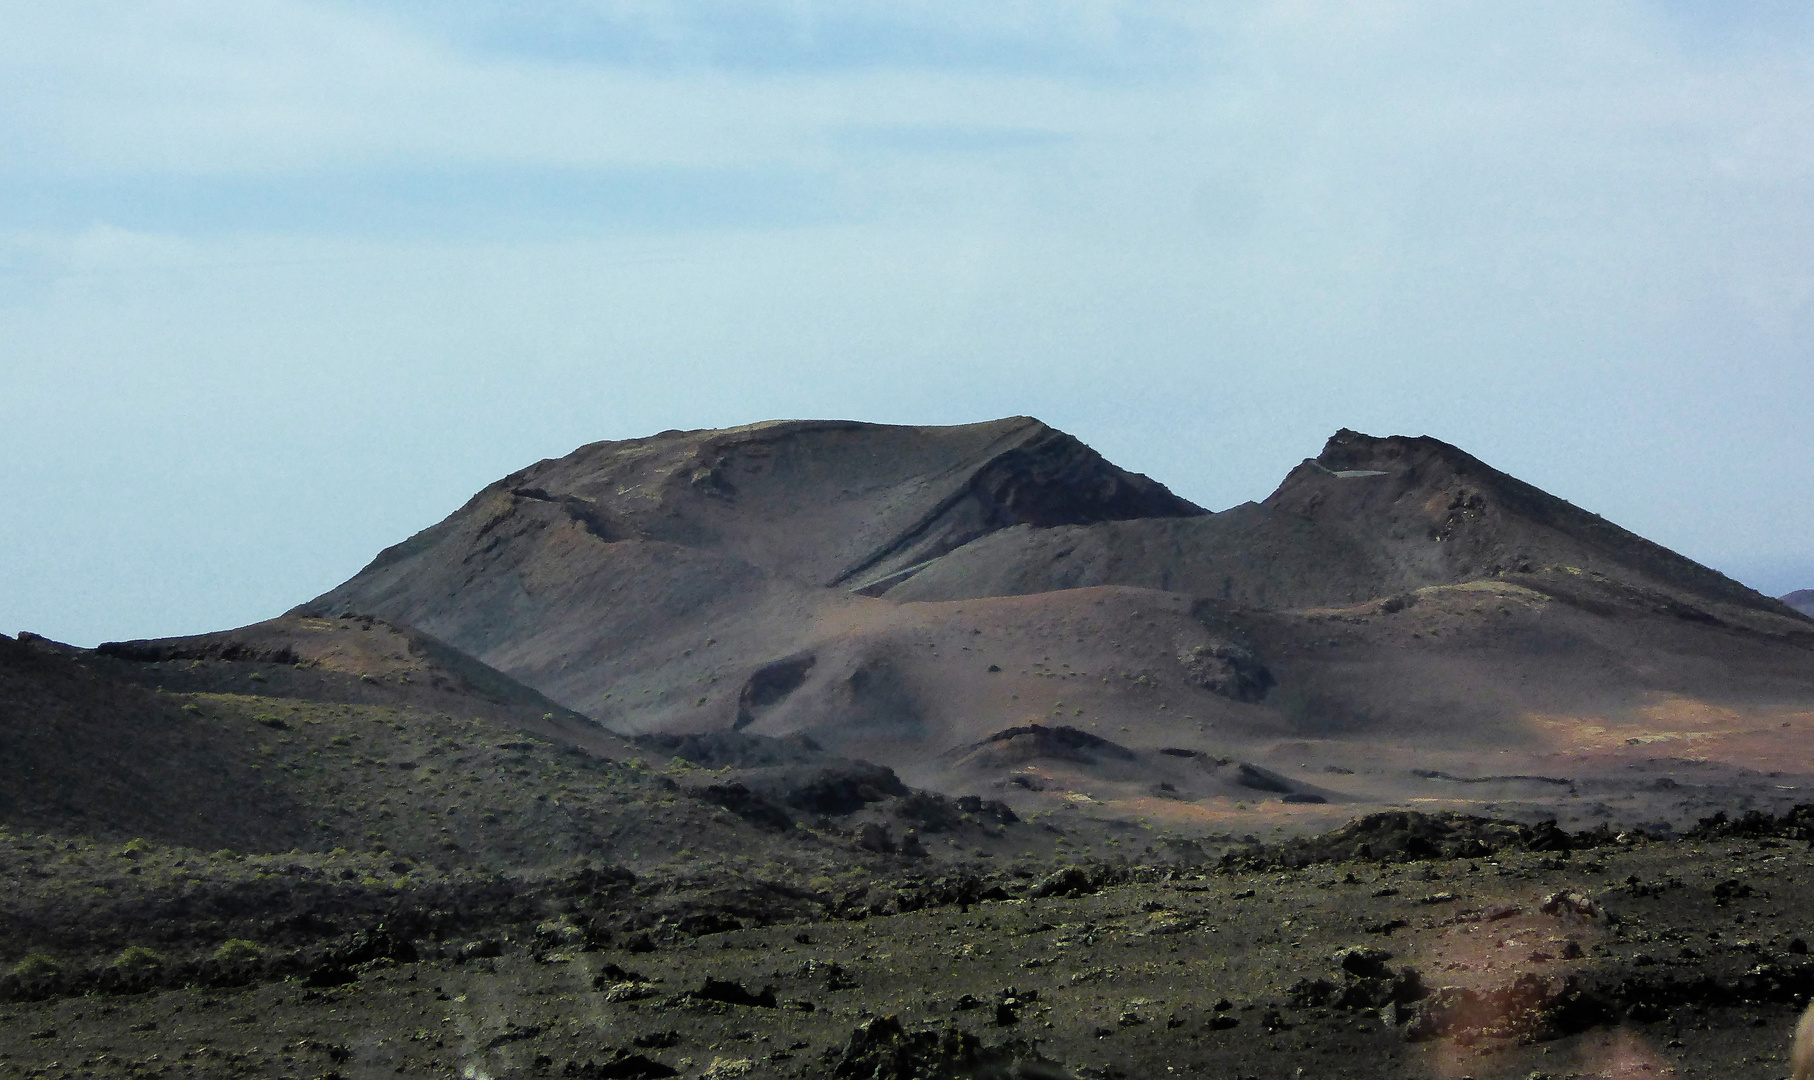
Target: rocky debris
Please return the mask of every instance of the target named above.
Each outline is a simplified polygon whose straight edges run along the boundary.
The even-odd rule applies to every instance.
[[[1721,881],[1712,887],[1712,895],[1720,907],[1724,906],[1732,900],[1750,898],[1755,891],[1753,886],[1736,878],[1732,878]]]
[[[911,823],[916,832],[934,834],[954,830],[963,823],[962,813],[951,799],[928,791],[916,791],[889,807],[889,816],[903,823]]]
[[[653,952],[658,948],[650,934],[645,931],[631,934],[624,940],[623,947],[626,952],[637,954]]]
[[[417,950],[407,938],[388,930],[383,923],[372,929],[358,932],[330,944],[307,973],[306,980],[310,986],[332,986],[351,982],[372,965],[380,963],[409,963],[418,960]]]
[[[739,982],[707,977],[699,988],[689,993],[692,999],[749,1007],[772,1009],[778,1006],[774,987],[766,986],[758,993],[752,993]]]
[[[533,931],[538,958],[560,950],[583,950],[595,947],[587,928],[565,921],[551,921],[538,924]]]
[[[1068,1080],[1070,1073],[1039,1055],[1033,1043],[1016,1038],[990,1047],[972,1034],[957,1028],[905,1030],[897,1016],[890,1015],[870,1020],[854,1030],[842,1051],[829,1051],[824,1060],[837,1080]]]
[[[858,847],[864,850],[879,854],[893,853],[896,849],[896,844],[886,825],[873,822],[866,822],[859,826],[855,835],[855,841]]]
[[[1392,954],[1384,949],[1362,945],[1356,945],[1343,948],[1336,953],[1334,958],[1338,966],[1349,975],[1362,978],[1383,976],[1388,973],[1385,962],[1392,959]]]
[[[822,768],[809,779],[787,790],[783,798],[787,805],[816,815],[839,816],[848,815],[887,798],[910,796],[909,790],[891,769],[862,762],[856,762],[834,768]]]
[[[570,1060],[563,1069],[561,1075],[574,1080],[661,1080],[679,1075],[678,1070],[646,1056],[618,1047],[603,1061],[587,1060],[584,1064]]]
[[[1404,1034],[1409,1042],[1464,1035],[1499,1038],[1553,1039],[1617,1019],[1602,997],[1584,988],[1575,977],[1553,978],[1525,972],[1506,986],[1483,992],[1453,986],[1434,989],[1421,1001]]]
[[[956,798],[955,803],[962,813],[992,819],[996,824],[1006,825],[1018,823],[1020,819],[1008,804],[999,800],[987,800],[975,795],[964,795]]]
[[[1006,803],[996,800],[985,800],[973,794],[954,798],[927,791],[914,791],[888,808],[890,816],[902,822],[911,822],[918,831],[933,833],[952,831],[966,824],[1003,825],[1018,823],[1019,818]]]
[[[973,872],[957,871],[929,879],[917,874],[904,874],[897,878],[893,886],[872,886],[846,893],[833,909],[836,914],[845,918],[863,918],[872,915],[889,915],[915,911],[930,907],[955,906],[962,908],[979,902],[1008,900],[1011,896],[1001,884]]]
[[[1098,884],[1083,867],[1073,865],[1065,867],[1042,880],[1030,891],[1029,896],[1036,899],[1051,897],[1073,897],[1091,894],[1097,891]]]
[[[1157,846],[1156,855],[1165,861],[1184,867],[1199,867],[1210,860],[1201,842],[1183,837],[1164,837]]]
[[[1569,835],[1559,828],[1554,821],[1545,821],[1529,828],[1528,833],[1519,837],[1520,843],[1524,850],[1536,852],[1567,852],[1573,850],[1576,845]]]
[[[1558,917],[1573,917],[1583,919],[1601,919],[1605,916],[1603,910],[1591,897],[1581,893],[1569,891],[1558,891],[1550,894],[1541,901],[1538,909],[1545,914]]]
[[[1039,1002],[1038,990],[1007,987],[998,992],[994,1009],[994,1021],[996,1025],[1005,1027],[1017,1024],[1021,1018],[1022,1009]]]
[[[1386,964],[1393,957],[1389,951],[1368,945],[1351,945],[1339,950],[1331,957],[1339,971],[1339,981],[1318,977],[1301,979],[1288,990],[1288,1000],[1300,1007],[1328,1007],[1340,1009],[1377,1009],[1390,1006],[1408,1006],[1427,995],[1420,975],[1410,967],[1397,972]]]
[[[837,991],[856,988],[857,984],[843,965],[834,962],[817,959],[810,959],[799,965],[796,973],[800,978],[811,979],[823,978],[823,988],[827,991]]]
[[[1393,974],[1377,951],[1343,949],[1335,955],[1344,975],[1340,983],[1324,978],[1302,978],[1288,992],[1291,1003],[1302,1008],[1375,1008],[1383,1019],[1406,1024],[1404,1037],[1411,1042],[1441,1038],[1546,1041],[1623,1020],[1649,1024],[1680,1013],[1699,1015],[1710,1009],[1778,1003],[1799,1006],[1814,990],[1814,964],[1790,948],[1785,955],[1754,964],[1735,977],[1721,978],[1707,972],[1679,974],[1659,969],[1642,954],[1633,957],[1634,970],[1548,975],[1526,972],[1491,990],[1446,986],[1424,991],[1411,971]],[[1558,950],[1563,959],[1580,959],[1584,953],[1573,939],[1560,939]],[[1558,912],[1570,912],[1579,894],[1555,894],[1574,898],[1557,905]]]
[[[868,1015],[904,1010],[913,1001],[924,1016],[859,1064],[870,1075],[1038,1075],[1049,1064],[986,1057],[999,1039],[1037,1035],[1045,1052],[1094,1069],[1075,1075],[1167,1076],[1166,1068],[1221,1077],[1288,1075],[1349,1053],[1354,1076],[1399,1076],[1391,1047],[1401,1039],[1454,1039],[1474,1074],[1524,1076],[1531,1064],[1580,1069],[1576,1046],[1530,1045],[1593,1025],[1657,1025],[1640,1033],[1654,1046],[1680,1040],[1718,1076],[1767,1038],[1814,987],[1805,937],[1806,905],[1790,884],[1803,875],[1810,855],[1770,836],[1698,849],[1671,840],[1604,853],[1605,873],[1545,854],[1518,854],[1475,867],[1378,866],[1237,876],[1161,863],[1055,866],[1024,856],[950,871],[938,864],[887,863],[847,881],[815,885],[818,914],[748,927],[719,941],[676,940],[727,910],[696,891],[678,899],[656,866],[627,893],[595,908],[590,894],[566,873],[539,884],[519,882],[499,921],[481,928],[428,913],[386,919],[386,934],[403,927],[424,957],[414,966],[372,960],[375,977],[310,990],[294,983],[222,995],[210,1002],[201,989],[93,1001],[0,1006],[0,1051],[31,1065],[29,1032],[58,1029],[62,1039],[36,1042],[43,1061],[64,1057],[76,1038],[141,1047],[249,1046],[256,996],[288,1020],[299,1017],[358,1063],[333,1062],[346,1075],[383,1065],[424,1068],[444,1036],[410,1014],[416,1002],[437,1016],[467,1013],[473,1006],[430,1004],[473,993],[486,1010],[461,1046],[498,1051],[492,1075],[831,1075],[842,1061],[850,1028]],[[194,983],[191,953],[140,936],[163,958],[102,959],[123,969],[161,970],[159,987]],[[537,946],[575,948],[607,915],[616,950],[557,967],[521,962]],[[1779,895],[1717,916],[1713,891],[1722,881],[1756,883]],[[422,1040],[396,1039],[415,1063],[377,1060],[363,1031],[427,1029]],[[1280,978],[1271,963],[1252,963],[1235,942],[1258,942],[1269,954],[1313,958],[1313,969]],[[127,858],[117,844],[97,845],[90,858],[111,873],[156,866],[156,851]],[[998,889],[1023,897],[1050,878],[1056,891],[1030,903],[957,911]],[[16,976],[87,969],[71,957],[10,960]],[[348,942],[345,930],[317,929],[288,952],[312,961],[327,945]],[[1390,941],[1358,932],[1361,925],[1400,912],[1418,925]],[[632,930],[642,923],[665,947],[658,956],[622,955]],[[1229,962],[1214,985],[1177,977],[1207,954]],[[253,963],[264,972],[306,975],[270,942]],[[495,942],[509,962],[451,962],[471,942]],[[22,867],[61,864],[62,842],[34,842]],[[950,903],[926,918],[879,918],[862,928],[825,920],[837,916],[893,916]],[[950,1028],[970,1031],[978,1062],[965,1066],[961,1039],[949,1053],[941,1045]],[[1439,909],[1419,905],[1430,888],[1453,888],[1455,902]],[[571,995],[574,978],[598,972],[597,994]],[[593,1018],[609,1016],[612,1046],[599,1046]],[[212,940],[204,953],[247,954],[246,946]],[[764,976],[779,988],[775,1008],[762,1008]],[[1464,984],[1427,992],[1438,971]],[[198,1070],[227,1068],[212,1056],[195,1058]],[[677,991],[725,983],[731,994]],[[298,1075],[333,1072],[325,1059]],[[587,877],[609,891],[614,875]]]
[[[654,950],[658,940],[670,940],[677,936],[693,937],[825,914],[824,897],[804,887],[804,883],[733,876],[709,878],[692,884],[687,890],[670,896],[652,895],[617,916],[621,922],[630,922],[646,939],[633,935],[625,939],[623,949],[632,952]]]
[[[488,938],[469,941],[462,945],[455,951],[454,958],[461,962],[502,956],[502,945],[498,940]]]
[[[766,797],[753,791],[742,782],[707,785],[693,790],[694,794],[705,802],[718,806],[755,825],[778,832],[785,832],[794,828],[793,815],[785,808]]]
[[[1225,854],[1220,865],[1226,870],[1296,869],[1324,863],[1353,861],[1395,863],[1424,860],[1484,858],[1502,850],[1565,852],[1614,842],[1612,834],[1604,829],[1570,835],[1549,821],[1533,826],[1454,813],[1428,814],[1412,811],[1388,811],[1363,816],[1332,832],[1268,845],[1255,844]]]
[[[1799,841],[1814,846],[1814,804],[1798,804],[1778,817],[1758,810],[1749,810],[1735,820],[1722,811],[1699,821],[1695,828],[1682,835],[1689,841],[1785,839]]]
[[[1194,645],[1177,657],[1191,682],[1213,693],[1241,702],[1257,702],[1263,700],[1269,690],[1276,685],[1276,679],[1251,648],[1230,642]]]
[[[603,990],[604,1000],[611,1003],[622,1003],[642,1000],[654,997],[657,992],[653,987],[646,984],[633,982],[618,982],[601,984],[595,979],[594,988]]]
[[[639,972],[626,969],[614,963],[606,963],[600,970],[594,981],[595,989],[605,983],[616,983],[620,982],[637,983],[649,983],[654,980]]]
[[[566,900],[588,899],[595,902],[624,897],[638,881],[637,875],[627,868],[610,864],[594,864],[577,867],[549,884],[550,895]]]
[[[819,765],[842,760],[828,753],[809,737],[799,735],[777,738],[740,731],[719,730],[678,734],[657,732],[638,735],[633,740],[638,747],[683,760],[705,768],[727,768],[748,769],[781,766]]]

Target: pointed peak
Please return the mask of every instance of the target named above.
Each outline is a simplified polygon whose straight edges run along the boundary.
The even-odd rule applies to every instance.
[[[1365,470],[1396,471],[1424,462],[1440,461],[1461,472],[1498,472],[1460,448],[1430,436],[1373,436],[1343,427],[1328,439],[1321,453],[1314,461],[1325,469],[1334,472]]]

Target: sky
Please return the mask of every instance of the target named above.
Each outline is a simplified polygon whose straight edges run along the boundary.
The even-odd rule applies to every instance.
[[[77,644],[214,630],[270,617],[329,588],[504,473],[591,441],[798,416],[941,425],[1030,413],[1213,509],[1261,498],[1337,429],[1433,436],[1771,594],[1814,586],[1814,6],[1771,2],[1254,2],[662,0],[393,0],[361,4],[315,0],[0,0],[0,632],[32,631]]]

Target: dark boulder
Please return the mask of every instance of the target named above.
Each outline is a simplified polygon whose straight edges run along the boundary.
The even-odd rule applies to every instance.
[[[841,1054],[826,1055],[836,1080],[1068,1080],[1070,1073],[1039,1055],[1033,1043],[1023,1039],[1012,1039],[995,1046],[984,1045],[977,1036],[957,1028],[905,1030],[897,1017],[891,1015],[870,1020],[854,1030]]]

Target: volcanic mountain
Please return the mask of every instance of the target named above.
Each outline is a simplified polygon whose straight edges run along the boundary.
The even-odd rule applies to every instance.
[[[0,1058],[18,1074],[149,1074],[655,1077],[1325,1075],[1335,1059],[1356,1076],[1608,1074],[1608,1064],[1744,1077],[1775,1069],[1814,976],[1804,940],[1809,853],[1814,621],[1431,440],[1341,434],[1263,502],[1209,514],[1033,420],[937,429],[786,423],[594,445],[507,478],[302,611],[220,633],[74,649],[27,633],[0,643]],[[1333,833],[1263,842],[1255,834],[1351,819]],[[1717,810],[1674,840],[1667,826]]]
[[[1780,598],[1784,603],[1806,615],[1814,616],[1814,589],[1805,589],[1792,592]]]
[[[1067,806],[1180,821],[1220,821],[1249,799],[1271,799],[1278,813],[1313,814],[1319,802],[1551,803],[1592,794],[1578,815],[1679,817],[1739,786],[1775,799],[1785,775],[1814,775],[1805,731],[1814,725],[1814,620],[1433,439],[1337,434],[1266,499],[1211,514],[1032,418],[945,428],[786,421],[590,445],[500,479],[442,522],[384,552],[350,581],[297,609],[298,616],[370,615],[415,627],[625,734],[736,732],[807,739],[830,752],[894,767],[906,781],[954,794],[1007,798],[1023,810]]]

